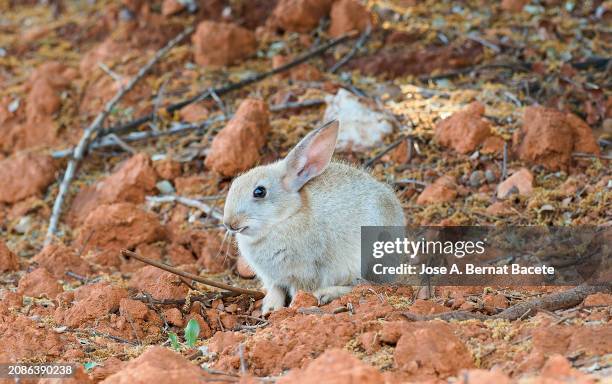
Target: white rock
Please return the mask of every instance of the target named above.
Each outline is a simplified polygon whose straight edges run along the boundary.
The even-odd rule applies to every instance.
[[[22,216],[14,227],[14,231],[19,234],[23,234],[27,233],[30,229],[32,224],[32,218],[29,216]]]
[[[355,95],[344,89],[339,89],[335,96],[330,95],[326,97],[327,107],[325,112],[323,121],[326,122],[335,119],[339,120],[340,124],[340,128],[336,149],[345,150],[349,149],[359,151],[378,146],[382,143],[384,137],[393,131],[393,121],[391,117],[375,109]]]
[[[167,180],[163,180],[156,183],[156,187],[162,194],[167,195],[171,195],[175,193],[175,190],[172,184]]]

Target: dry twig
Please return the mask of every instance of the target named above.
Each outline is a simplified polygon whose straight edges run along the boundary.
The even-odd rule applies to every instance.
[[[351,60],[357,53],[365,44],[371,35],[372,27],[369,22],[364,31],[351,50],[343,57],[330,68],[328,72],[334,73],[340,68]]]
[[[365,162],[364,165],[365,168],[369,168],[379,160],[386,154],[392,150],[397,147],[405,140],[406,140],[407,136],[403,135],[398,139],[385,148],[379,153],[371,159]]]
[[[78,165],[83,159],[88,148],[90,140],[95,134],[99,132],[105,120],[115,106],[147,73],[151,68],[177,44],[185,37],[192,32],[193,28],[189,27],[170,41],[151,58],[138,72],[129,82],[126,86],[121,88],[109,102],[107,102],[104,108],[84,131],[82,136],[73,153],[72,159],[69,160],[63,179],[59,187],[59,191],[54,203],[45,241],[46,244],[50,243],[56,233],[62,209],[64,199],[68,191],[70,184],[75,176]]]
[[[222,115],[216,116],[199,123],[175,123],[170,129],[162,131],[151,131],[133,132],[121,137],[111,134],[106,135],[95,141],[90,144],[89,150],[118,146],[118,142],[113,138],[118,138],[125,143],[148,140],[164,136],[185,134],[193,131],[206,130],[216,123],[222,122],[232,117],[231,114],[227,116]],[[320,99],[311,99],[298,102],[289,102],[270,106],[270,112],[278,112],[289,109],[296,109],[317,106],[325,104],[325,101]],[[51,156],[56,159],[68,157],[73,153],[73,149],[54,151]]]
[[[612,287],[606,286],[593,286],[581,285],[566,291],[550,294],[517,304],[504,310],[498,314],[490,316],[479,313],[463,311],[457,311],[428,315],[422,315],[410,312],[400,312],[401,315],[411,321],[426,321],[435,319],[439,319],[447,321],[454,320],[460,321],[474,319],[480,320],[495,319],[501,319],[511,321],[535,315],[539,310],[552,311],[563,309],[570,308],[582,302],[588,295],[599,292],[608,292],[612,291]]]
[[[340,44],[355,36],[354,32],[331,40],[324,44],[315,48],[310,51],[283,65],[267,71],[253,75],[239,82],[234,82],[212,89],[219,97],[227,93],[258,82],[270,76],[287,71],[309,60],[322,54],[331,48]],[[142,124],[151,120],[155,116],[152,114],[148,114],[126,123],[107,128],[102,131],[103,134],[124,132],[136,128]],[[208,89],[197,95],[171,105],[166,108],[168,113],[172,113],[179,110],[188,105],[212,97],[211,91]]]
[[[234,292],[251,296],[257,299],[263,298],[264,294],[259,291],[251,290],[233,286],[186,272],[182,270],[164,264],[158,261],[146,258],[134,252],[125,249],[120,252],[125,257],[133,258],[147,264],[151,265],[169,272],[203,284],[233,292]]]
[[[223,221],[223,215],[217,211],[207,204],[200,201],[182,196],[174,195],[168,195],[164,196],[147,196],[146,200],[154,204],[164,203],[171,202],[176,202],[186,206],[199,209],[203,212],[208,216],[213,218],[219,221]]]

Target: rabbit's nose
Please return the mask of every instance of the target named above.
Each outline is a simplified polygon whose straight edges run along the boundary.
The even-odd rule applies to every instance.
[[[232,225],[232,224],[228,219],[224,219],[223,223],[226,228],[226,229],[231,230],[233,230]]]
[[[231,231],[237,231],[242,228],[240,226],[240,225],[236,219],[224,219],[224,223],[223,223],[226,228]]]

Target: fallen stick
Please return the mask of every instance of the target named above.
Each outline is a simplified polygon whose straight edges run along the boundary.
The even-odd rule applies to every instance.
[[[133,258],[142,262],[156,267],[166,271],[200,283],[228,291],[234,292],[251,296],[257,300],[263,298],[264,294],[259,291],[252,290],[236,287],[223,283],[183,271],[177,268],[166,265],[158,261],[149,259],[129,250],[123,249],[120,253],[125,257]]]
[[[517,304],[504,310],[500,313],[490,316],[478,313],[463,311],[457,311],[428,315],[422,315],[410,312],[400,312],[401,315],[411,321],[427,321],[437,319],[446,321],[455,320],[460,321],[474,319],[480,320],[497,319],[512,321],[535,315],[539,310],[552,311],[570,308],[581,303],[588,295],[599,292],[612,292],[612,287],[608,286],[593,286],[581,285],[565,291],[550,294]]]
[[[572,152],[572,156],[578,158],[596,158],[604,160],[612,160],[612,156],[602,155],[591,154],[591,153],[574,152],[573,154]]]
[[[156,138],[164,136],[185,134],[191,131],[195,131],[207,128],[211,125],[215,123],[224,121],[233,116],[231,115],[227,116],[219,115],[199,123],[175,123],[170,129],[163,131],[153,131],[133,132],[120,137],[114,136],[126,143]],[[321,99],[311,99],[298,102],[290,102],[269,106],[270,112],[278,112],[289,109],[295,109],[322,105],[326,102]],[[89,146],[89,150],[92,150],[109,147],[114,147],[118,145],[117,141],[113,139],[113,134],[109,134],[92,142]],[[58,159],[68,157],[73,153],[73,149],[67,149],[52,152],[52,157]]]
[[[510,63],[494,63],[478,65],[459,69],[436,75],[426,76],[419,77],[421,81],[424,82],[456,77],[474,72],[479,72],[483,70],[494,69],[508,69],[517,72],[526,72],[531,71],[533,67],[533,63],[525,62],[512,62]],[[572,61],[567,63],[576,69],[583,70],[591,68],[600,69],[605,69],[612,58],[596,57],[592,57],[582,61]]]
[[[508,162],[508,142],[504,140],[503,152],[502,167],[502,171],[501,180],[504,181],[508,176],[507,168]]]
[[[397,185],[412,184],[419,185],[417,186],[427,187],[428,185],[427,183],[419,180],[408,178],[404,179],[402,179],[394,181],[393,184]]]
[[[45,241],[45,244],[50,243],[56,233],[64,199],[68,191],[69,186],[75,176],[77,168],[80,162],[84,157],[88,147],[91,137],[101,129],[103,123],[114,107],[158,61],[193,30],[193,27],[188,27],[177,36],[166,44],[162,49],[158,50],[155,54],[138,72],[129,82],[126,86],[121,88],[110,101],[107,102],[104,108],[84,131],[82,136],[73,153],[72,159],[69,160],[66,170],[53,206]]]
[[[326,103],[324,99],[308,99],[303,101],[293,102],[288,102],[269,106],[269,110],[272,112],[277,112],[289,109],[294,109],[303,108],[322,105]]]
[[[215,88],[208,89],[195,96],[168,106],[166,109],[170,114],[192,103],[212,97],[212,90],[217,96],[221,96],[227,93],[244,87],[260,81],[270,76],[284,72],[322,54],[329,49],[344,42],[349,39],[354,37],[356,33],[350,33],[331,40],[318,47],[279,67],[260,73],[251,76],[238,82],[234,82]],[[135,128],[153,119],[154,114],[147,114],[129,122],[107,128],[102,131],[103,134],[114,133],[121,133]]]
[[[191,131],[204,129],[210,127],[212,124],[226,120],[225,116],[221,115],[204,121],[200,123],[178,123],[169,129],[162,131],[151,131],[133,132],[119,138],[128,144],[128,142],[143,141],[164,136],[185,134]],[[117,142],[111,138],[113,134],[109,134],[90,144],[89,149],[92,150],[109,147],[113,147],[117,146]],[[57,159],[67,157],[72,153],[72,149],[66,149],[53,152],[52,157]]]
[[[371,159],[365,162],[364,165],[365,168],[369,168],[379,160],[386,154],[395,148],[399,146],[402,142],[408,138],[409,137],[404,135],[392,143]]]
[[[350,61],[365,44],[369,38],[372,30],[372,26],[369,22],[358,40],[350,51],[330,68],[328,72],[334,73],[340,68]]]
[[[156,204],[171,202],[176,202],[186,206],[198,209],[203,212],[208,216],[212,217],[217,220],[223,222],[223,215],[217,211],[207,204],[197,200],[178,195],[166,195],[164,196],[146,196],[146,200],[151,203]]]

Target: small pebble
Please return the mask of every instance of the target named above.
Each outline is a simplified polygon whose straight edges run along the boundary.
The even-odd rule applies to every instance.
[[[347,312],[350,310],[347,307],[343,306],[341,307],[339,307],[333,310],[333,314],[337,314],[345,312]]]
[[[156,183],[156,187],[161,193],[166,195],[170,195],[175,193],[175,190],[172,184],[167,180],[163,180]]]
[[[470,186],[474,187],[475,188],[479,187],[482,183],[484,176],[483,172],[479,170],[472,172],[470,176],[469,181]]]
[[[14,113],[19,108],[20,104],[20,100],[19,98],[15,98],[8,106],[8,108],[7,108],[10,113]]]
[[[544,204],[546,205],[543,205],[540,209],[541,212],[546,211],[554,211],[555,209],[552,205],[548,204]]]
[[[119,14],[119,19],[123,21],[131,21],[135,19],[135,16],[132,11],[126,8],[122,8]]]
[[[27,233],[30,229],[32,224],[32,220],[30,216],[24,216],[19,219],[18,223],[14,226],[14,231],[19,234],[23,234]]]
[[[487,181],[487,182],[492,183],[496,181],[496,176],[493,171],[489,170],[486,170],[485,173],[485,177]]]

